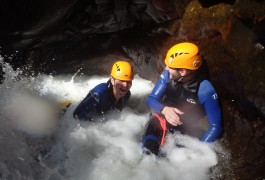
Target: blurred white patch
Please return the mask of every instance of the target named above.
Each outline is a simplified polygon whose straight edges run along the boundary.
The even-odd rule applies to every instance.
[[[45,136],[50,135],[54,132],[57,127],[58,121],[58,117],[57,115],[58,111],[54,105],[46,100],[29,92],[20,92],[13,96],[12,97],[10,103],[8,107],[8,111],[10,112],[9,118],[10,118],[14,127],[22,131],[35,136]]]

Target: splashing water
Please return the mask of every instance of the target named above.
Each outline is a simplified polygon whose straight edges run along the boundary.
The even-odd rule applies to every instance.
[[[141,140],[150,112],[145,103],[145,99],[154,87],[152,83],[136,75],[131,91],[132,95],[129,105],[120,114],[110,112],[105,115],[105,121],[100,123],[81,122],[73,118],[72,114],[77,105],[87,94],[89,90],[99,83],[108,81],[108,77],[97,76],[85,77],[66,75],[53,77],[42,74],[35,77],[23,77],[21,70],[14,71],[9,64],[5,64],[0,56],[0,62],[5,73],[4,82],[0,86],[1,96],[0,119],[0,177],[4,179],[51,179],[102,180],[134,180],[143,179],[147,180],[174,179],[209,179],[213,177],[213,173],[222,173],[214,168],[218,163],[218,154],[228,155],[218,143],[209,145],[190,137],[178,134],[167,137],[167,142],[163,148],[167,154],[167,158],[158,158],[154,156],[146,156],[142,154],[141,145]],[[63,102],[72,102],[70,106],[62,117],[58,119],[58,105]],[[175,147],[176,142],[181,147]]]

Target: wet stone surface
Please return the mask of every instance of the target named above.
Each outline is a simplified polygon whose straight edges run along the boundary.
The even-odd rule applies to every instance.
[[[17,2],[5,0],[1,5],[2,10],[0,14],[1,25],[0,36],[1,56],[16,68],[28,67],[26,72],[30,73],[61,74],[74,74],[79,70],[86,75],[99,74],[108,74],[109,66],[118,59],[127,59],[133,64],[136,73],[145,78],[155,82],[163,68],[163,62],[165,54],[169,47],[178,42],[185,41],[192,41],[198,44],[209,65],[211,79],[217,90],[222,102],[224,126],[225,131],[220,141],[231,151],[231,166],[232,170],[228,171],[223,175],[228,179],[232,178],[260,179],[265,178],[265,172],[261,169],[265,167],[264,148],[265,127],[264,112],[265,83],[264,79],[265,59],[264,37],[265,27],[265,1],[218,1],[211,3],[204,1],[163,1],[159,0],[153,1],[125,1],[121,0],[107,1],[85,1],[81,0],[63,1],[40,1],[38,5],[32,1]],[[0,70],[0,82],[3,77]]]

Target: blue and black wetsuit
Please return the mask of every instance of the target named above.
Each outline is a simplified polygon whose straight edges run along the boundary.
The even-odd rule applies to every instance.
[[[155,113],[149,122],[142,142],[143,146],[155,154],[158,154],[160,145],[163,144],[166,132],[171,132],[178,131],[196,137],[205,142],[213,142],[221,135],[222,131],[221,110],[217,94],[210,82],[206,79],[202,80],[197,80],[200,78],[196,78],[185,84],[171,80],[169,72],[170,71],[164,70],[150,95],[147,99],[147,103]],[[179,126],[173,126],[166,121],[164,116],[160,112],[165,106],[176,107],[185,113],[179,116],[183,124]]]
[[[111,109],[117,109],[121,111],[129,100],[131,94],[130,91],[115,104],[116,99],[115,98],[113,92],[113,87],[110,81],[110,80],[106,83],[102,83],[93,88],[88,94],[82,102],[78,105],[73,114],[75,118],[82,120],[93,120],[96,116],[104,114],[106,112]]]

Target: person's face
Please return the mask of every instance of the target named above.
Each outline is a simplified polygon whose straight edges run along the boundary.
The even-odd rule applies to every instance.
[[[169,71],[170,75],[170,79],[177,80],[181,78],[181,76],[180,72],[176,69],[171,68],[167,66],[166,67],[165,69]]]
[[[115,97],[119,97],[118,98],[125,96],[126,94],[130,89],[132,85],[132,81],[126,81],[120,80],[113,78],[111,78],[111,82],[113,86],[113,90]]]

